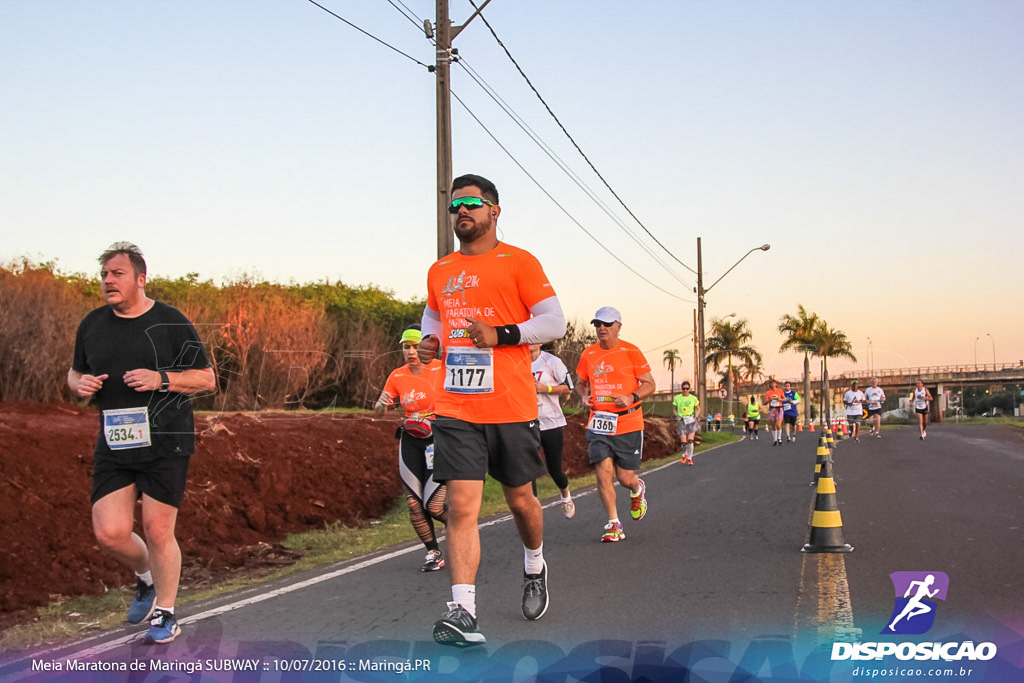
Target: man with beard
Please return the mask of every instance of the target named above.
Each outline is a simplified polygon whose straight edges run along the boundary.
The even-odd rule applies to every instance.
[[[473,174],[454,179],[450,212],[460,249],[434,263],[428,271],[428,297],[422,321],[421,362],[430,362],[439,351],[443,354],[444,381],[435,404],[435,480],[447,484],[449,505],[448,544],[453,596],[443,617],[434,624],[433,637],[438,643],[463,646],[486,642],[477,621],[475,585],[480,558],[479,513],[487,473],[500,483],[524,546],[524,575],[523,616],[530,621],[541,618],[548,608],[548,569],[543,557],[543,518],[541,505],[532,492],[531,482],[547,470],[539,454],[540,442],[536,388],[531,371],[530,344],[544,343],[564,336],[566,325],[558,299],[538,260],[527,251],[499,242],[496,223],[501,211],[497,190],[491,181]]]
[[[91,501],[93,530],[100,546],[137,574],[136,594],[128,609],[128,623],[137,624],[149,618],[151,624],[143,640],[148,643],[171,643],[181,632],[173,611],[181,573],[181,552],[175,537],[176,520],[185,489],[190,457],[195,451],[193,411],[187,396],[216,390],[216,379],[193,324],[177,309],[146,296],[147,267],[141,251],[133,243],[116,242],[101,255],[101,291],[107,304],[88,313],[79,325],[67,384],[75,396],[92,401],[99,410],[101,430],[95,444]],[[133,531],[136,501],[140,499],[145,541]]]

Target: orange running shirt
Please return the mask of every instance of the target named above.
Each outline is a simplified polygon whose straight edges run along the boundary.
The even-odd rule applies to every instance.
[[[467,315],[495,327],[523,322],[532,317],[528,309],[556,294],[538,260],[528,251],[499,242],[495,248],[484,254],[469,256],[454,252],[434,263],[428,271],[428,307],[439,313],[442,324],[441,342],[445,353],[445,375],[441,383],[454,382],[462,367],[457,365],[464,356],[462,349],[475,349],[467,334]],[[531,369],[532,363],[528,344],[487,348],[493,355],[491,389],[475,393],[458,393],[441,388],[435,403],[435,413],[477,424],[497,424],[537,420],[538,414],[535,385]]]
[[[630,395],[639,388],[638,378],[652,371],[643,354],[637,346],[619,339],[615,347],[604,351],[598,343],[588,347],[582,354],[576,371],[580,380],[588,382],[590,386],[590,391],[598,410],[620,413],[615,435],[644,430],[643,412],[640,408],[626,415],[613,404],[613,395]],[[633,403],[626,410],[638,405]],[[593,409],[589,415],[593,419]]]
[[[783,389],[769,389],[765,395],[765,400],[769,407],[773,407],[782,408],[785,397]],[[778,401],[778,406],[772,406],[772,402],[773,398]]]
[[[384,387],[383,391],[393,398],[398,398],[402,407],[405,411],[406,417],[432,418],[437,393],[440,389],[443,372],[442,364],[437,360],[433,360],[423,368],[423,372],[418,375],[413,374],[409,369],[408,365],[404,365],[393,371],[389,376]]]

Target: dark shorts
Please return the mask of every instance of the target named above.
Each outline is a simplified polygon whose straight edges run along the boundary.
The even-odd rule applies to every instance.
[[[925,409],[916,409],[915,412],[922,415],[927,415],[929,412],[928,408],[923,408]]]
[[[868,416],[869,418],[875,416],[881,416],[883,412],[881,408],[877,408],[879,409],[868,409]]]
[[[797,421],[798,417],[797,415],[790,415],[784,414],[783,418],[784,424],[787,424],[795,426]]]
[[[755,426],[759,423],[760,419],[758,416],[757,418],[751,417],[747,417],[746,419],[746,423],[755,425]]]
[[[184,494],[190,460],[190,456],[162,456],[134,461],[123,457],[108,458],[101,455],[94,458],[91,502],[94,504],[103,497],[131,485],[135,485],[139,497],[144,494],[153,499],[174,507],[179,507]]]
[[[588,443],[588,457],[590,464],[595,464],[607,458],[613,458],[613,464],[622,470],[639,470],[641,466],[643,443],[643,430],[619,435],[603,435],[587,430],[584,435]]]
[[[540,456],[540,435],[536,420],[526,422],[493,424],[476,424],[450,417],[438,416],[434,422],[435,465],[434,480],[441,483],[451,480],[470,480],[483,481],[488,474],[506,487],[518,487],[529,483],[546,472],[546,467]]]

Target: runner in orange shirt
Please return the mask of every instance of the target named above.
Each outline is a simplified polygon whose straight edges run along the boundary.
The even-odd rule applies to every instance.
[[[770,380],[771,387],[765,394],[765,404],[769,409],[768,419],[770,428],[773,436],[773,447],[782,445],[782,426],[784,410],[785,395],[783,390],[779,388],[776,380],[773,376]]]
[[[425,572],[441,570],[445,564],[435,533],[434,520],[447,524],[446,488],[433,480],[434,447],[432,429],[434,403],[443,373],[441,363],[435,359],[425,366],[420,363],[417,351],[422,336],[418,325],[404,331],[400,342],[405,364],[391,373],[374,408],[377,415],[382,414],[397,401],[405,413],[405,422],[395,435],[399,439],[398,460],[400,476],[405,489],[411,524],[428,551],[421,569]]]
[[[428,296],[422,323],[424,337],[419,347],[421,361],[429,362],[440,347],[444,355],[444,382],[435,405],[435,480],[447,483],[449,508],[448,544],[453,596],[443,617],[434,624],[433,638],[441,644],[468,645],[485,642],[476,615],[475,584],[480,557],[478,518],[487,473],[500,483],[525,548],[523,614],[528,620],[539,619],[548,609],[548,569],[543,556],[543,512],[530,484],[547,470],[540,456],[537,399],[528,344],[556,340],[565,334],[565,320],[556,295],[538,260],[528,252],[497,240],[497,220],[501,212],[495,184],[480,176],[466,175],[453,180],[450,211],[460,249],[433,264],[428,273]]]
[[[595,466],[599,494],[608,516],[601,542],[617,542],[626,538],[617,512],[613,477],[617,476],[619,483],[630,491],[631,517],[639,521],[646,515],[648,506],[645,494],[645,484],[636,474],[642,459],[644,421],[640,402],[655,391],[655,384],[649,364],[638,347],[618,338],[622,323],[619,311],[612,307],[601,307],[591,322],[595,325],[598,343],[587,348],[581,356],[577,368],[577,390],[591,410],[586,433],[589,462]]]

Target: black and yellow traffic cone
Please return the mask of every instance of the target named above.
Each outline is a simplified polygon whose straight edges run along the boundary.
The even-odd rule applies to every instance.
[[[845,542],[842,527],[841,515],[837,505],[831,457],[826,457],[822,464],[821,474],[818,479],[815,503],[812,518],[809,542],[803,546],[802,552],[815,553],[838,553],[851,552],[854,548]]]
[[[814,472],[814,477],[812,481],[809,485],[814,486],[819,480],[824,461],[826,459],[830,456],[830,452],[827,446],[827,442],[824,434],[819,439],[817,450],[816,461]]]

